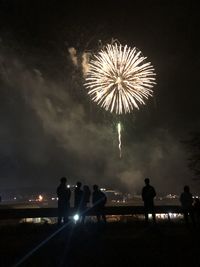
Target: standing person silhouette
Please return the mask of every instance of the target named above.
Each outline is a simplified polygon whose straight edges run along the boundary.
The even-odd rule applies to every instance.
[[[68,222],[68,217],[70,205],[71,190],[66,186],[67,179],[64,177],[63,176],[60,180],[60,184],[57,188],[58,206],[58,224],[59,226],[62,222],[62,218],[63,219],[65,224],[66,223]]]
[[[190,191],[190,189],[188,185],[184,186],[184,192],[182,192],[180,196],[180,200],[184,216],[184,219],[187,226],[189,226],[188,213],[189,215],[194,226],[195,226],[195,221],[193,209],[193,197]]]
[[[85,185],[83,187],[83,191],[82,206],[82,221],[80,222],[84,223],[85,219],[85,213],[87,209],[87,205],[90,201],[91,192],[89,188],[89,186]]]
[[[97,219],[98,222],[101,222],[101,216],[103,220],[106,224],[105,208],[105,205],[107,201],[107,198],[105,194],[100,190],[99,191],[98,185],[94,185],[93,188],[92,200],[93,206]]]
[[[78,211],[76,212],[81,211],[82,207],[83,195],[83,190],[81,188],[82,184],[81,182],[77,182],[74,192],[74,205],[76,211]]]
[[[197,222],[199,226],[200,224],[200,202],[199,198],[195,198],[194,201],[194,210],[196,224]]]
[[[150,185],[150,180],[149,178],[145,178],[144,183],[145,181],[145,185],[142,190],[142,199],[144,202],[144,208],[145,222],[148,223],[148,214],[151,213],[152,215],[153,221],[155,224],[156,220],[154,206],[154,199],[156,195],[156,192],[153,186]]]

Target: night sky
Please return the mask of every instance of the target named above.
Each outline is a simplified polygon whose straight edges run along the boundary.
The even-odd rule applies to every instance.
[[[187,166],[187,154],[181,140],[187,139],[190,132],[200,130],[199,115],[200,108],[199,101],[199,65],[200,61],[199,42],[199,11],[192,1],[123,1],[84,1],[71,3],[50,0],[34,1],[5,0],[0,2],[0,132],[0,191],[7,188],[40,187],[56,187],[61,176],[66,176],[71,184],[79,180],[90,185],[95,183],[104,186],[132,192],[140,192],[145,177],[150,177],[158,192],[181,192],[183,185],[190,184],[194,193],[200,190],[199,183],[193,181],[193,175]],[[83,85],[84,81],[82,71],[82,56],[84,52],[96,52],[102,44],[110,43],[112,38],[130,46],[137,46],[154,66],[157,74],[156,80],[157,84],[154,88],[154,97],[148,100],[146,105],[128,115],[118,116],[105,111],[91,102]],[[120,120],[122,124],[122,159],[119,158],[116,124]],[[74,63],[70,48],[76,51],[77,64]]]

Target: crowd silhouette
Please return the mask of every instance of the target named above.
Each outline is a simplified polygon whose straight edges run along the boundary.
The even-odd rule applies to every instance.
[[[98,223],[102,222],[106,224],[106,219],[105,206],[107,202],[107,198],[105,193],[100,190],[98,185],[93,185],[93,191],[92,193],[88,185],[81,186],[83,185],[79,180],[76,184],[74,191],[74,211],[78,216],[77,220],[81,223],[85,223],[86,213],[87,215],[88,210],[92,209],[93,213],[96,217]],[[195,228],[200,222],[200,202],[199,198],[194,198],[192,194],[188,185],[185,185],[179,199],[181,204],[182,212],[186,226],[189,227],[190,221]],[[58,206],[58,225],[61,225],[61,223],[67,223],[69,219],[70,203],[71,196],[72,194],[71,190],[67,185],[67,180],[65,176],[60,179],[60,184],[57,188]],[[144,211],[145,223],[148,224],[149,222],[149,214],[153,215],[152,216],[153,223],[156,224],[156,216],[155,209],[154,200],[156,196],[156,191],[154,187],[150,183],[150,179],[145,177],[144,181],[145,185],[142,189],[141,196],[144,203]],[[93,204],[90,208],[89,203]]]
[[[64,177],[63,176],[60,180],[60,184],[57,188],[58,206],[58,225],[60,225],[63,221],[64,223],[68,222],[70,205],[71,192],[70,188],[68,188],[66,184],[68,180]],[[74,191],[74,210],[79,217],[80,217],[79,221],[82,223],[86,222],[85,221],[86,213],[89,209],[88,204],[90,201],[91,197],[91,193],[90,189],[88,185],[84,185],[82,190],[82,184],[81,182],[77,182]],[[107,198],[105,194],[99,189],[98,185],[94,185],[93,187],[92,198],[92,208],[96,217],[98,222],[102,222],[106,223],[105,209],[106,201],[107,203]]]

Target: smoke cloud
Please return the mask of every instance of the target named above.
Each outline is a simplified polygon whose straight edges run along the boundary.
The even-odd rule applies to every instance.
[[[91,117],[103,116],[103,111],[96,111],[93,105],[88,108],[84,101],[78,101],[74,93],[77,89],[72,80],[79,78],[68,76],[63,84],[53,77],[49,77],[38,68],[32,68],[16,57],[0,55],[2,97],[1,102],[1,115],[2,122],[0,130],[1,146],[1,178],[0,187],[30,185],[43,185],[54,186],[58,183],[61,176],[66,176],[71,184],[79,180],[90,185],[95,183],[104,186],[118,189],[122,191],[140,192],[145,177],[149,177],[158,192],[180,192],[184,183],[191,183],[190,175],[187,169],[184,151],[178,138],[166,129],[159,127],[150,129],[141,135],[140,141],[134,132],[129,133],[129,142],[125,139],[126,124],[122,133],[122,159],[119,159],[117,131],[113,130],[112,125],[101,120],[92,120],[88,111],[91,109]],[[72,47],[68,50],[74,66],[78,66],[77,51]],[[83,53],[81,64],[83,73],[87,72],[88,62],[88,54]],[[81,97],[87,99],[87,95],[83,88],[78,83]]]
[[[89,59],[90,53],[84,52],[82,55],[82,71],[84,76],[85,76],[89,69]]]
[[[69,47],[71,48],[68,48],[69,53],[73,64],[74,64],[74,66],[78,67],[78,63],[77,52],[75,48],[73,47]]]
[[[76,68],[80,68],[82,72],[83,76],[85,76],[89,69],[89,60],[91,53],[87,52],[83,52],[78,55],[77,51],[74,47],[70,47],[69,49],[68,47],[68,50],[71,60],[73,64]]]

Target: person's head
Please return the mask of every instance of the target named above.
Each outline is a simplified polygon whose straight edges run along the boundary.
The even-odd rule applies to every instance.
[[[146,185],[149,185],[150,183],[150,179],[149,178],[145,178],[144,182],[145,182]]]
[[[190,191],[190,189],[188,185],[185,185],[184,188],[184,192],[189,193]]]
[[[81,182],[77,182],[76,185],[77,188],[81,188],[82,184]]]
[[[93,189],[94,191],[98,191],[98,185],[94,184],[96,185],[93,185]]]
[[[60,180],[61,184],[66,184],[67,180],[66,177],[62,177]]]

